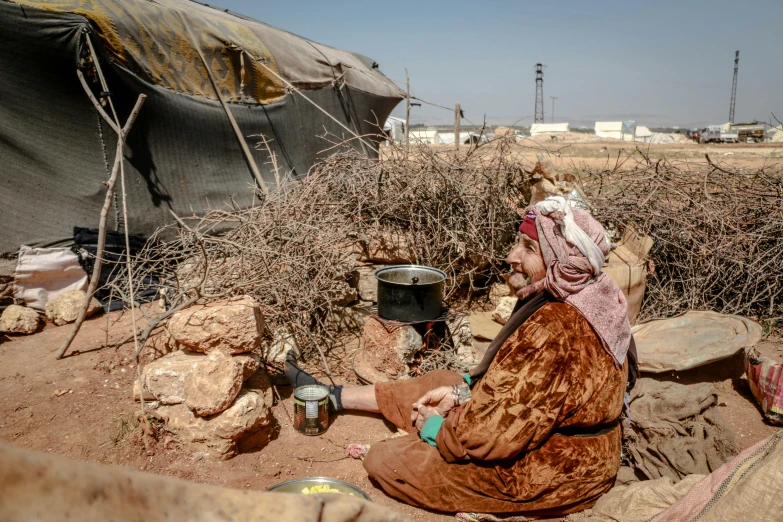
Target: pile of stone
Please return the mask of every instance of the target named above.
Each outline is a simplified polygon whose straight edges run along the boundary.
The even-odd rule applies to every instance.
[[[222,459],[228,459],[243,451],[263,446],[269,441],[273,423],[271,408],[273,399],[271,386],[258,354],[253,352],[260,347],[265,322],[257,304],[251,297],[245,296],[190,307],[173,315],[166,327],[172,342],[178,349],[145,365],[134,385],[134,399],[144,402],[144,410],[153,410],[156,418],[163,420],[163,429],[170,434],[185,448],[197,454]]]
[[[69,290],[61,293],[46,303],[45,308],[45,316],[47,320],[58,326],[75,322],[87,299],[87,294],[81,290]],[[0,316],[0,332],[15,334],[33,334],[40,328],[44,321],[43,317],[33,308],[12,304],[7,307]],[[102,309],[100,303],[93,297],[87,310],[87,318]]]

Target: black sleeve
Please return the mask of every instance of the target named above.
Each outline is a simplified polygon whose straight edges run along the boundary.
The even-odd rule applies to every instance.
[[[630,392],[634,387],[639,376],[638,358],[636,346],[634,338],[632,334],[629,349],[627,354],[628,364],[628,372],[627,391]]]

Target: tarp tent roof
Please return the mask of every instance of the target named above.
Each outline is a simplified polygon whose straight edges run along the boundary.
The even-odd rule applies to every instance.
[[[194,45],[194,41],[204,55],[224,100],[228,102],[243,134],[253,146],[264,135],[283,169],[304,176],[323,151],[331,145],[322,137],[327,132],[341,138],[374,133],[404,95],[368,58],[322,45],[265,24],[186,0],[0,0],[0,65],[4,78],[0,85],[0,220],[0,253],[16,250],[20,244],[41,245],[67,242],[73,226],[96,227],[116,138],[107,124],[101,121],[76,77],[77,66],[91,76],[85,34],[90,34],[107,75],[114,102],[123,122],[140,92],[149,96],[128,138],[125,170],[129,180],[129,231],[146,235],[171,219],[169,209],[185,215],[202,214],[211,207],[224,205],[233,194],[238,205],[251,205],[253,177]],[[274,180],[265,148],[251,151],[268,185]],[[371,154],[375,152],[355,140],[353,144]],[[351,130],[346,131],[323,111]],[[312,104],[293,89],[301,90]],[[118,226],[115,215],[110,226]]]

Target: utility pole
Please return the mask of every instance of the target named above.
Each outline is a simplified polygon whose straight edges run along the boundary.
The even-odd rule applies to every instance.
[[[454,123],[455,143],[455,149],[459,152],[460,144],[461,108],[461,106],[458,102],[455,107],[455,119]]]
[[[729,123],[733,124],[735,115],[735,108],[736,94],[738,73],[739,51],[738,49],[735,53],[733,80],[731,96],[729,118]]]
[[[405,133],[404,143],[407,149],[409,142],[409,138],[410,132],[409,128],[410,116],[411,103],[410,88],[409,76],[407,68],[405,69],[406,77],[406,86],[407,90],[406,107]]]
[[[552,99],[552,106],[551,123],[555,123],[554,122],[555,109],[554,111],[555,104],[555,100],[559,98],[557,97],[550,96],[550,99]]]
[[[544,123],[544,113],[543,90],[543,65],[539,62],[536,66],[536,97],[535,102],[534,123]]]

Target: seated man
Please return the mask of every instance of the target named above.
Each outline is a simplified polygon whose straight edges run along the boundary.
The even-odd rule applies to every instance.
[[[587,213],[570,207],[564,198],[550,198],[530,207],[520,228],[519,241],[507,259],[517,274],[529,276],[533,283],[518,290],[519,301],[513,315],[490,346],[480,364],[464,376],[440,369],[414,379],[349,388],[331,386],[330,398],[337,410],[355,409],[379,413],[410,435],[373,444],[363,463],[369,475],[391,496],[418,507],[447,512],[518,513],[533,516],[566,514],[591,507],[600,496],[612,487],[620,462],[622,436],[619,421],[628,375],[626,356],[631,340],[626,299],[614,283],[600,271],[608,251],[602,226]],[[293,385],[311,384],[316,381],[296,367],[294,358],[289,358],[286,372]]]

